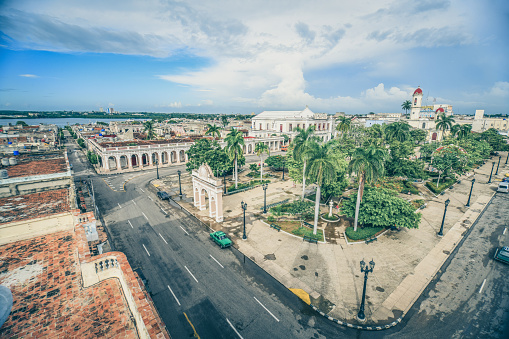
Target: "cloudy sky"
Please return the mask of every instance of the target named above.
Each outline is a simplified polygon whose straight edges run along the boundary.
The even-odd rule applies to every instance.
[[[342,111],[350,114],[374,112],[401,112],[402,101],[410,99],[417,85],[422,87],[425,102],[453,104],[455,113],[472,114],[478,108],[489,114],[509,112],[509,0],[356,0],[303,1],[173,0],[60,0],[0,0],[0,109],[33,110],[97,110],[101,107],[124,111],[229,113],[258,113],[264,110],[299,110],[308,105],[313,111],[331,113]]]

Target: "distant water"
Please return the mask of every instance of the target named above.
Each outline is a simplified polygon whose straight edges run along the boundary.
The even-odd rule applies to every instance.
[[[41,118],[29,119],[17,118],[15,119],[0,119],[0,125],[5,126],[10,124],[15,125],[17,121],[23,121],[30,125],[49,124],[53,124],[62,127],[66,126],[67,124],[72,125],[77,124],[75,123],[81,124],[85,124],[94,123],[98,121],[108,123],[112,121],[124,121],[128,119],[100,119],[95,118],[91,119],[83,118]],[[129,119],[132,120],[147,120],[145,119]]]

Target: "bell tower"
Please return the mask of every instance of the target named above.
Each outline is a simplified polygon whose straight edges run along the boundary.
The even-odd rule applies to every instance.
[[[419,86],[414,92],[412,98],[412,106],[410,114],[410,119],[413,120],[418,120],[419,118],[419,114],[421,110],[422,99],[423,97],[423,93]]]

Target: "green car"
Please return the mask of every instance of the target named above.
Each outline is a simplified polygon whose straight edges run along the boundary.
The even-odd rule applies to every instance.
[[[496,260],[509,264],[509,246],[504,246],[506,247],[499,248],[496,252],[494,258]]]
[[[218,244],[221,248],[224,248],[232,246],[232,241],[228,238],[224,232],[220,231],[215,231],[217,232],[210,233],[210,236],[214,242]]]

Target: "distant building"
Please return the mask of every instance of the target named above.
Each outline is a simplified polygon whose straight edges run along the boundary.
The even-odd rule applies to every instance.
[[[493,128],[502,133],[507,135],[509,132],[509,119],[505,118],[484,118],[484,110],[476,110],[473,123],[472,124],[472,131],[481,133],[491,128]]]

